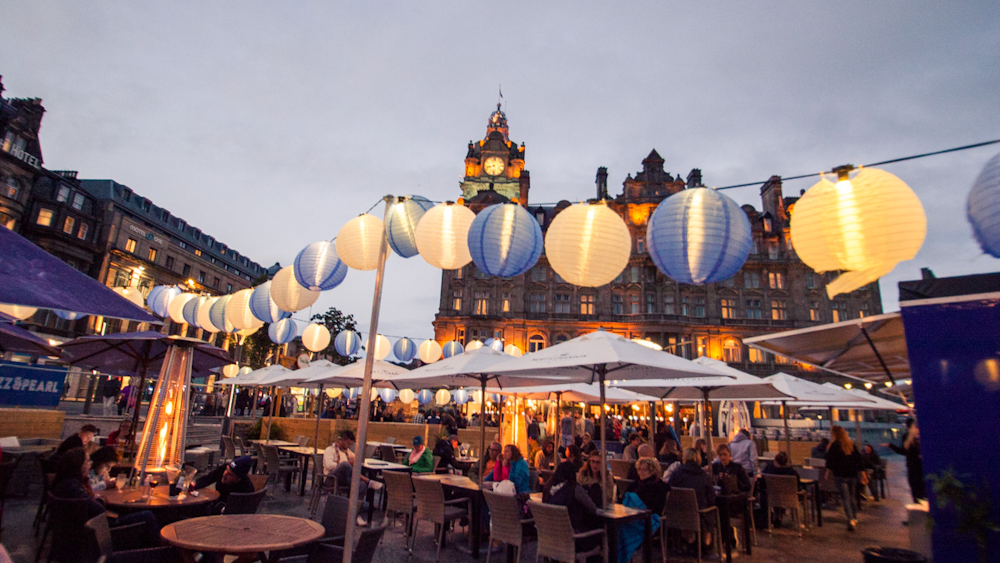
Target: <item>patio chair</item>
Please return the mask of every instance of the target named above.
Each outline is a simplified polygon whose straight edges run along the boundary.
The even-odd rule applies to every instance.
[[[255,491],[259,491],[265,489],[270,478],[270,475],[249,475],[249,480],[250,479],[254,486]]]
[[[612,476],[618,479],[627,479],[630,468],[634,465],[631,461],[614,459],[616,460],[609,460],[609,466]]]
[[[484,490],[483,494],[490,510],[490,536],[487,546],[487,563],[491,560],[493,542],[501,542],[507,544],[507,550],[514,546],[516,550],[513,561],[520,563],[521,549],[525,539],[524,529],[526,525],[533,524],[534,519],[521,519],[521,507],[514,495],[504,495]]]
[[[339,495],[343,493],[350,496],[350,481],[340,483],[336,476],[324,475],[319,482],[319,486],[313,486],[312,491],[312,496],[310,502],[310,516],[314,516],[318,508],[322,496],[327,495]],[[322,461],[320,464],[322,468]]]
[[[799,536],[802,537],[802,514],[804,510],[805,498],[805,491],[798,491],[797,477],[789,475],[778,475],[766,474],[764,477],[766,482],[768,505],[768,532],[772,530],[771,521],[774,509],[779,508],[794,512],[796,527]]]
[[[80,560],[82,554],[78,548],[87,545],[89,534],[84,526],[88,519],[86,510],[91,499],[67,499],[56,497],[49,493],[47,504],[48,517],[37,548],[35,561],[39,560],[49,537],[59,538],[58,542],[53,539],[47,561],[58,561],[62,563],[72,563]]]
[[[52,454],[45,456],[41,456],[37,458],[42,477],[42,493],[33,523],[33,527],[36,537],[43,524],[47,518],[47,503],[49,499],[49,493],[53,485],[56,474],[56,465],[57,461]]]
[[[388,437],[384,439],[384,442],[390,444],[395,444],[396,442],[396,437]]]
[[[266,488],[250,493],[230,493],[226,502],[223,513],[227,515],[240,514],[256,514],[260,504],[267,492]]]
[[[720,561],[722,557],[721,542],[722,544],[721,527],[718,508],[714,506],[699,510],[695,490],[686,488],[672,488],[668,494],[661,520],[661,546],[663,560],[667,562],[668,530],[672,529],[684,532],[691,532],[696,535],[697,549],[697,559],[700,563],[702,559],[703,537],[703,519],[711,520],[714,515],[713,528],[712,532],[714,546]]]
[[[0,534],[2,534],[2,529],[4,510],[9,486],[12,478],[20,462],[20,457],[16,457],[14,460],[0,464]]]
[[[252,448],[246,445],[246,443],[242,437],[237,436],[233,438],[238,451],[239,456],[252,455]]]
[[[538,533],[538,539],[536,551],[536,563],[543,557],[564,563],[576,563],[580,561],[584,561],[593,556],[603,556],[603,562],[608,563],[608,543],[605,529],[597,529],[580,533],[574,533],[569,517],[568,509],[564,506],[544,504],[529,500],[528,504]],[[601,545],[582,552],[577,551],[577,541],[584,538],[601,538]]]
[[[415,478],[413,482],[416,496],[417,508],[414,518],[409,550],[412,554],[420,520],[427,520],[438,526],[437,549],[435,561],[439,561],[440,553],[448,526],[451,522],[466,517],[471,521],[472,516],[471,505],[468,498],[460,498],[446,501],[442,484],[438,481],[429,479]],[[464,508],[458,506],[464,504]]]
[[[397,517],[400,513],[405,515],[404,526],[404,534],[407,540],[409,539],[413,516],[416,508],[412,477],[409,472],[383,471],[382,476],[384,480],[386,491],[386,508],[385,513],[387,518],[390,511],[392,515],[392,527],[395,527]]]
[[[110,558],[115,551],[127,551],[134,549],[140,549],[144,547],[141,540],[144,529],[144,524],[138,523],[110,528],[106,512],[89,519],[85,525],[92,535],[93,544],[88,544],[96,549],[98,557]],[[86,546],[75,546],[85,552]]]
[[[323,479],[325,474],[324,469],[324,454],[322,453],[311,454],[312,469],[313,467],[312,476],[312,490],[322,485]]]
[[[292,442],[296,443],[296,444],[301,446],[302,444],[300,443],[303,438],[307,437],[303,435],[297,435],[293,438]]]
[[[296,440],[297,444],[301,447],[305,447],[308,446],[311,441],[311,438],[306,436],[299,436]]]
[[[441,456],[432,456],[432,468],[431,473],[443,473],[448,472],[445,470],[439,471],[439,467],[441,460]]]
[[[325,527],[324,537],[319,541],[328,543],[338,541],[342,542],[346,532],[348,514],[349,512],[350,498],[341,496],[328,496],[320,522]]]
[[[255,466],[258,473],[268,474],[267,461],[267,456],[264,450],[263,445],[257,442],[252,443],[255,453],[256,451]]]
[[[392,446],[381,445],[383,446],[379,446],[379,456],[383,461],[395,463],[397,460],[395,450]]]
[[[380,527],[363,529],[353,551],[352,562],[359,563],[372,563],[375,553],[386,528]],[[307,560],[307,563],[339,563],[344,558],[344,546],[327,543],[319,543],[315,547],[313,552]]]
[[[299,467],[296,463],[284,462],[280,459],[277,446],[272,446],[268,445],[263,447],[266,457],[267,473],[274,478],[274,486],[277,486],[283,476],[287,475],[289,479],[294,478],[299,471]]]
[[[364,450],[364,455],[363,459],[372,459],[378,450],[377,446],[368,444],[366,444]]]
[[[236,448],[234,440],[230,437],[226,436],[222,436],[224,451],[223,455],[225,461],[230,461],[238,457],[236,452]]]

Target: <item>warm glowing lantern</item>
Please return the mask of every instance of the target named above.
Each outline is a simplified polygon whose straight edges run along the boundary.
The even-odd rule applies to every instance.
[[[112,289],[117,293],[138,307],[144,307],[145,300],[138,288],[128,288],[118,287]]]
[[[357,332],[351,331],[342,331],[335,337],[335,348],[340,355],[347,357],[355,355],[359,352],[361,345],[361,336]]]
[[[384,228],[382,220],[372,215],[366,213],[348,221],[341,229],[336,238],[336,250],[339,257],[348,267],[358,270],[373,270],[377,268],[380,249]]]
[[[310,244],[299,252],[294,261],[294,273],[299,284],[308,289],[315,291],[329,290],[338,286],[345,278],[349,268],[338,256],[335,243],[328,241],[321,241]]]
[[[473,351],[483,347],[484,343],[478,340],[474,340],[467,343],[466,348],[465,346],[465,351]]]
[[[288,318],[274,323],[270,324],[268,328],[268,334],[271,341],[278,345],[282,345],[291,342],[297,335],[297,327],[292,319]]]
[[[434,393],[429,390],[421,390],[417,395],[417,399],[420,405],[424,405],[428,404],[434,400]]]
[[[326,326],[316,323],[311,323],[303,330],[302,337],[303,345],[309,350],[313,352],[318,352],[324,350],[329,346],[331,338],[329,331]]]
[[[468,238],[469,230],[476,217],[474,213],[463,205],[447,202],[435,206],[425,213],[416,228],[416,242],[421,255],[429,264],[438,268],[452,270],[461,268],[473,260],[469,251]]]
[[[168,313],[170,318],[175,322],[181,324],[187,323],[183,316],[183,307],[188,301],[197,297],[195,294],[189,293],[182,293],[171,300],[168,306]]]
[[[150,310],[159,316],[164,318],[169,315],[168,308],[169,304],[174,298],[182,293],[181,289],[175,286],[156,286],[150,292],[146,299],[146,303]]]
[[[440,389],[435,394],[435,402],[439,405],[443,406],[451,402],[451,393],[445,389]]]
[[[330,388],[326,390],[328,397],[332,399],[337,397],[341,395],[344,391],[340,388]]]
[[[240,367],[236,364],[229,364],[221,368],[222,373],[225,378],[230,378],[234,377],[238,374]]]
[[[442,348],[442,356],[446,359],[464,352],[464,347],[460,342],[454,341],[448,341]]]
[[[456,404],[461,405],[465,404],[470,400],[470,396],[468,392],[464,389],[459,389],[452,394],[452,398]]]
[[[645,240],[651,259],[663,274],[681,283],[700,285],[725,280],[737,273],[748,257],[753,241],[750,224],[745,213],[736,202],[715,190],[699,187],[684,190],[664,199],[658,206],[648,221]]]
[[[1000,257],[1000,153],[989,160],[976,179],[968,197],[967,208],[967,216],[972,225],[975,237],[983,251],[995,257]]]
[[[236,331],[232,324],[227,322],[225,316],[225,309],[232,295],[225,295],[217,299],[210,308],[209,313],[209,317],[212,325],[220,331],[230,333]]]
[[[407,363],[411,362],[416,355],[417,351],[416,347],[412,341],[406,337],[402,337],[393,345],[393,354],[400,362]]]
[[[225,308],[225,318],[236,330],[240,331],[254,328],[258,328],[263,325],[263,321],[255,317],[250,308],[249,304],[253,291],[252,289],[244,289],[234,293]]]
[[[272,281],[267,281],[253,288],[249,303],[249,307],[252,314],[264,323],[274,323],[278,321],[291,316],[291,313],[281,310],[274,302],[270,295]]]
[[[239,375],[245,375],[250,373],[254,370],[249,366],[243,366],[239,368]]]
[[[389,244],[393,251],[405,258],[415,256],[418,252],[416,241],[416,229],[418,224],[426,211],[435,205],[425,198],[418,196],[406,196],[398,201],[392,203],[386,215],[385,226]]]
[[[552,221],[547,232],[545,244],[546,255],[552,267],[566,282],[583,287],[598,287],[608,284],[622,272],[627,264],[631,250],[631,237],[627,227],[621,217],[603,202],[577,204],[561,210]]]
[[[218,300],[218,297],[208,297],[197,307],[196,316],[197,326],[210,333],[219,332],[221,329],[215,326],[211,321],[211,309]]]
[[[34,315],[37,310],[37,308],[21,306],[19,305],[9,305],[5,304],[0,306],[0,312],[1,312],[19,320],[24,320]]]
[[[921,247],[926,234],[926,218],[923,207],[915,194],[902,180],[885,171],[869,168],[861,169],[851,178],[849,166],[837,169],[838,179],[836,185],[824,177],[796,202],[791,216],[791,236],[795,251],[802,261],[818,272],[841,270],[847,271],[826,285],[829,298],[859,288],[892,271],[897,263],[913,258]]]
[[[409,389],[403,389],[399,391],[399,398],[402,403],[407,404],[411,403],[415,398],[415,394],[413,390]]]
[[[281,311],[295,312],[310,306],[318,299],[320,292],[308,289],[299,284],[295,278],[294,266],[288,266],[280,270],[271,281],[270,292],[270,297]]]
[[[418,355],[421,361],[426,364],[434,363],[440,359],[442,354],[442,347],[434,340],[430,339],[421,343],[418,349]]]
[[[390,341],[384,335],[376,335],[374,354],[375,359],[382,360],[387,357],[392,349]]]
[[[517,346],[513,344],[509,344],[504,347],[503,351],[507,354],[516,357],[520,357],[523,355],[523,351]]]
[[[479,270],[493,276],[502,277],[511,277],[523,274],[535,265],[541,254],[544,246],[544,238],[538,221],[520,205],[511,203],[488,206],[475,217],[468,234],[468,246],[473,261]]]

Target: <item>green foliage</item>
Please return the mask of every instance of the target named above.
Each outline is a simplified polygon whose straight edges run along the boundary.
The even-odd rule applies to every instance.
[[[247,439],[263,439],[262,430],[262,419],[257,419],[247,432]],[[285,432],[277,422],[272,422],[269,439],[276,440],[285,440],[286,438]]]
[[[979,486],[972,482],[972,476],[955,474],[954,467],[950,466],[939,474],[928,475],[932,482],[938,508],[944,510],[951,508],[957,513],[958,521],[956,532],[973,536],[978,546],[980,561],[987,562],[987,540],[990,533],[1000,532],[1000,524],[990,519],[991,500],[988,482],[984,478]]]
[[[310,320],[325,325],[330,332],[331,336],[331,342],[329,346],[320,353],[331,357],[331,361],[339,365],[345,365],[350,363],[350,358],[340,355],[336,350],[334,343],[337,334],[345,330],[356,330],[356,323],[352,314],[344,315],[337,307],[332,307],[324,313],[313,315]]]
[[[250,366],[254,370],[265,367],[267,358],[277,350],[278,346],[271,341],[268,332],[268,324],[265,325],[249,336],[244,339],[242,354],[242,364]]]

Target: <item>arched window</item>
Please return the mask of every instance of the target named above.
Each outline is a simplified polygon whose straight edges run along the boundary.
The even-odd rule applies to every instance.
[[[528,352],[534,352],[545,348],[545,339],[542,335],[536,334],[529,337],[528,342]]]
[[[569,340],[569,336],[565,334],[558,334],[554,340],[556,344],[561,343]]]
[[[727,338],[723,344],[723,349],[724,361],[731,363],[737,363],[742,361],[741,345],[740,342],[732,338]]]

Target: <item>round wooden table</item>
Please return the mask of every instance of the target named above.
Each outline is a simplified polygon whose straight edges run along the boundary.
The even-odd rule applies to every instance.
[[[185,551],[185,558],[190,559],[189,555],[194,552],[213,553],[220,561],[224,555],[251,555],[290,549],[304,545],[323,537],[325,530],[319,523],[303,518],[266,514],[245,514],[210,516],[184,520],[162,527],[161,537],[169,543]]]
[[[121,511],[127,511],[173,509],[198,506],[217,500],[220,496],[217,491],[209,489],[198,490],[198,496],[183,494],[172,500],[169,496],[169,485],[160,485],[154,489],[152,494],[147,498],[142,498],[146,491],[147,487],[127,487],[120,490],[106,490],[97,492],[97,496],[102,499],[106,506]]]

